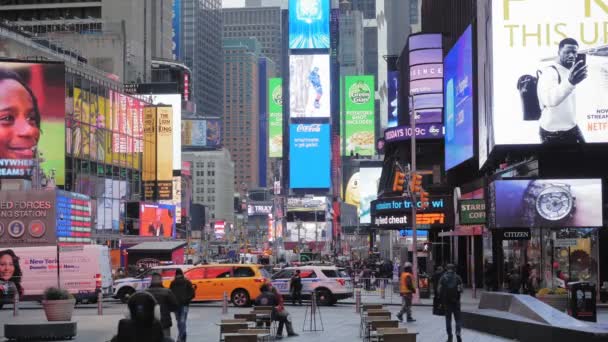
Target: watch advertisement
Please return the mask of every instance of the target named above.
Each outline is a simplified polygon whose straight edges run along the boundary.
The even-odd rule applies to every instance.
[[[493,0],[492,5],[492,25],[487,30],[492,47],[492,65],[490,78],[493,95],[491,122],[494,137],[489,139],[496,145],[510,145],[541,144],[545,145],[599,143],[608,143],[608,84],[608,49],[606,27],[608,4],[605,0],[583,1],[561,0],[533,0],[503,1]]]
[[[490,209],[495,213],[491,218],[490,226],[497,228],[529,228],[534,227],[577,228],[601,227],[603,222],[602,211],[602,185],[600,179],[545,179],[541,180],[500,180],[492,183],[490,191],[493,202]]]

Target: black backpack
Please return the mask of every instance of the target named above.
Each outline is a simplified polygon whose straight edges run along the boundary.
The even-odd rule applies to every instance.
[[[454,272],[448,272],[442,276],[442,279],[440,280],[441,288],[441,295],[444,303],[457,303],[459,302],[462,289],[462,281],[458,275]]]
[[[517,82],[517,88],[520,94],[522,104],[523,116],[525,121],[535,121],[540,119],[542,111],[539,100],[537,87],[538,85],[538,79],[542,73],[540,70],[536,72],[536,76],[534,76],[527,74],[520,77]],[[561,83],[561,76],[556,67],[552,65],[551,67],[558,73],[558,84]]]

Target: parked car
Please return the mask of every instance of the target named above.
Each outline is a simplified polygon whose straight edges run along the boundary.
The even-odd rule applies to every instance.
[[[185,272],[194,266],[190,265],[169,265],[167,266],[158,266],[150,268],[137,276],[118,279],[114,281],[113,289],[114,287],[113,298],[120,299],[122,303],[127,303],[131,295],[138,291],[147,289],[150,285],[151,275],[154,273],[160,273],[164,280],[169,282],[174,279],[176,271],[179,268]]]
[[[250,305],[252,300],[256,298],[260,293],[260,289],[261,285],[270,281],[271,274],[260,265],[246,264],[210,264],[196,266],[191,268],[185,272],[185,277],[189,279],[195,287],[195,296],[194,301],[218,301],[223,300],[224,292],[230,301],[237,307],[244,307]],[[167,288],[171,282],[165,279],[164,284]]]
[[[320,305],[333,305],[339,300],[353,297],[353,284],[351,279],[345,271],[334,266],[310,266],[289,267],[282,270],[272,276],[272,284],[286,299],[290,299],[290,278],[294,275],[296,270],[300,269],[303,287],[301,296],[305,299],[310,299],[312,293],[316,293]]]

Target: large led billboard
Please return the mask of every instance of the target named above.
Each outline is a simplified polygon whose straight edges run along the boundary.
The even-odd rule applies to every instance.
[[[410,114],[415,109],[416,119],[418,123],[441,123],[442,119],[443,97],[443,61],[442,38],[442,34],[416,34],[410,36],[408,40],[409,76],[409,101],[408,99]]]
[[[46,187],[63,186],[65,182],[65,115],[66,111],[65,78],[65,66],[61,63],[38,63],[0,62],[0,178],[8,178],[33,179],[39,184]]]
[[[399,100],[398,92],[399,88],[399,71],[389,71],[388,74],[387,84],[388,94],[388,114],[387,127],[389,128],[398,126],[398,116],[399,108],[398,104]]]
[[[492,201],[490,209],[490,226],[497,228],[557,227],[562,228],[583,227],[581,228],[601,227],[603,222],[602,193],[602,184],[600,179],[545,179],[541,180],[499,180],[490,185],[490,197]]]
[[[181,94],[153,94],[143,96],[144,99],[155,105],[170,105],[173,111],[172,126],[172,136],[173,156],[173,160],[172,164],[173,170],[181,170],[181,146],[182,142],[181,133],[181,115],[182,111],[181,104]]]
[[[377,197],[379,183],[382,171],[382,167],[361,167],[359,173],[359,183],[358,183],[360,202],[359,218],[361,224],[367,224],[371,223],[371,210],[370,205],[371,201],[376,199]]]
[[[330,0],[289,0],[289,49],[328,49],[330,45]]]
[[[295,189],[327,189],[331,187],[330,174],[330,124],[290,124],[290,188]]]
[[[221,145],[221,120],[218,118],[214,119],[208,118],[206,119],[184,119],[181,123],[181,142],[183,147],[207,147],[214,148]]]
[[[140,223],[139,236],[173,237],[175,221],[175,208],[173,205],[161,204],[146,204],[142,203],[140,206]]]
[[[290,55],[289,60],[289,71],[290,117],[294,118],[303,117],[330,117],[330,62],[329,55],[323,54],[321,55]]]
[[[369,75],[363,76],[345,76],[345,90],[344,94],[345,112],[344,126],[346,144],[345,155],[358,154],[362,156],[370,156],[374,154],[375,142],[375,136],[374,117],[375,107],[374,76]]]
[[[605,0],[585,1],[559,0],[492,1],[492,55],[491,84],[493,101],[491,118],[481,130],[490,129],[491,136],[487,139],[495,145],[604,143],[608,142],[608,111],[607,52],[605,23],[608,12],[608,4]]]
[[[281,158],[283,154],[283,99],[282,78],[270,78],[268,81],[268,102],[269,124],[268,132],[269,136],[269,157],[274,158]]]
[[[445,104],[445,126],[446,130],[445,139],[445,169],[449,170],[474,156],[473,111],[473,65],[472,26],[469,26],[450,51],[446,57],[444,63],[445,84],[444,88]]]

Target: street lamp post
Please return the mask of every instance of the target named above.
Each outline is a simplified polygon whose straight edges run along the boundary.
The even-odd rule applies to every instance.
[[[414,281],[418,282],[418,268],[417,245],[417,226],[416,221],[417,203],[415,191],[410,191],[411,197],[412,216],[411,220],[412,224],[412,259],[413,275]],[[410,115],[410,127],[412,131],[411,136],[411,164],[410,175],[415,174],[416,170],[416,110],[413,95],[410,94],[410,102],[412,105],[412,111]],[[415,292],[414,298],[417,303],[418,300],[418,292]]]

